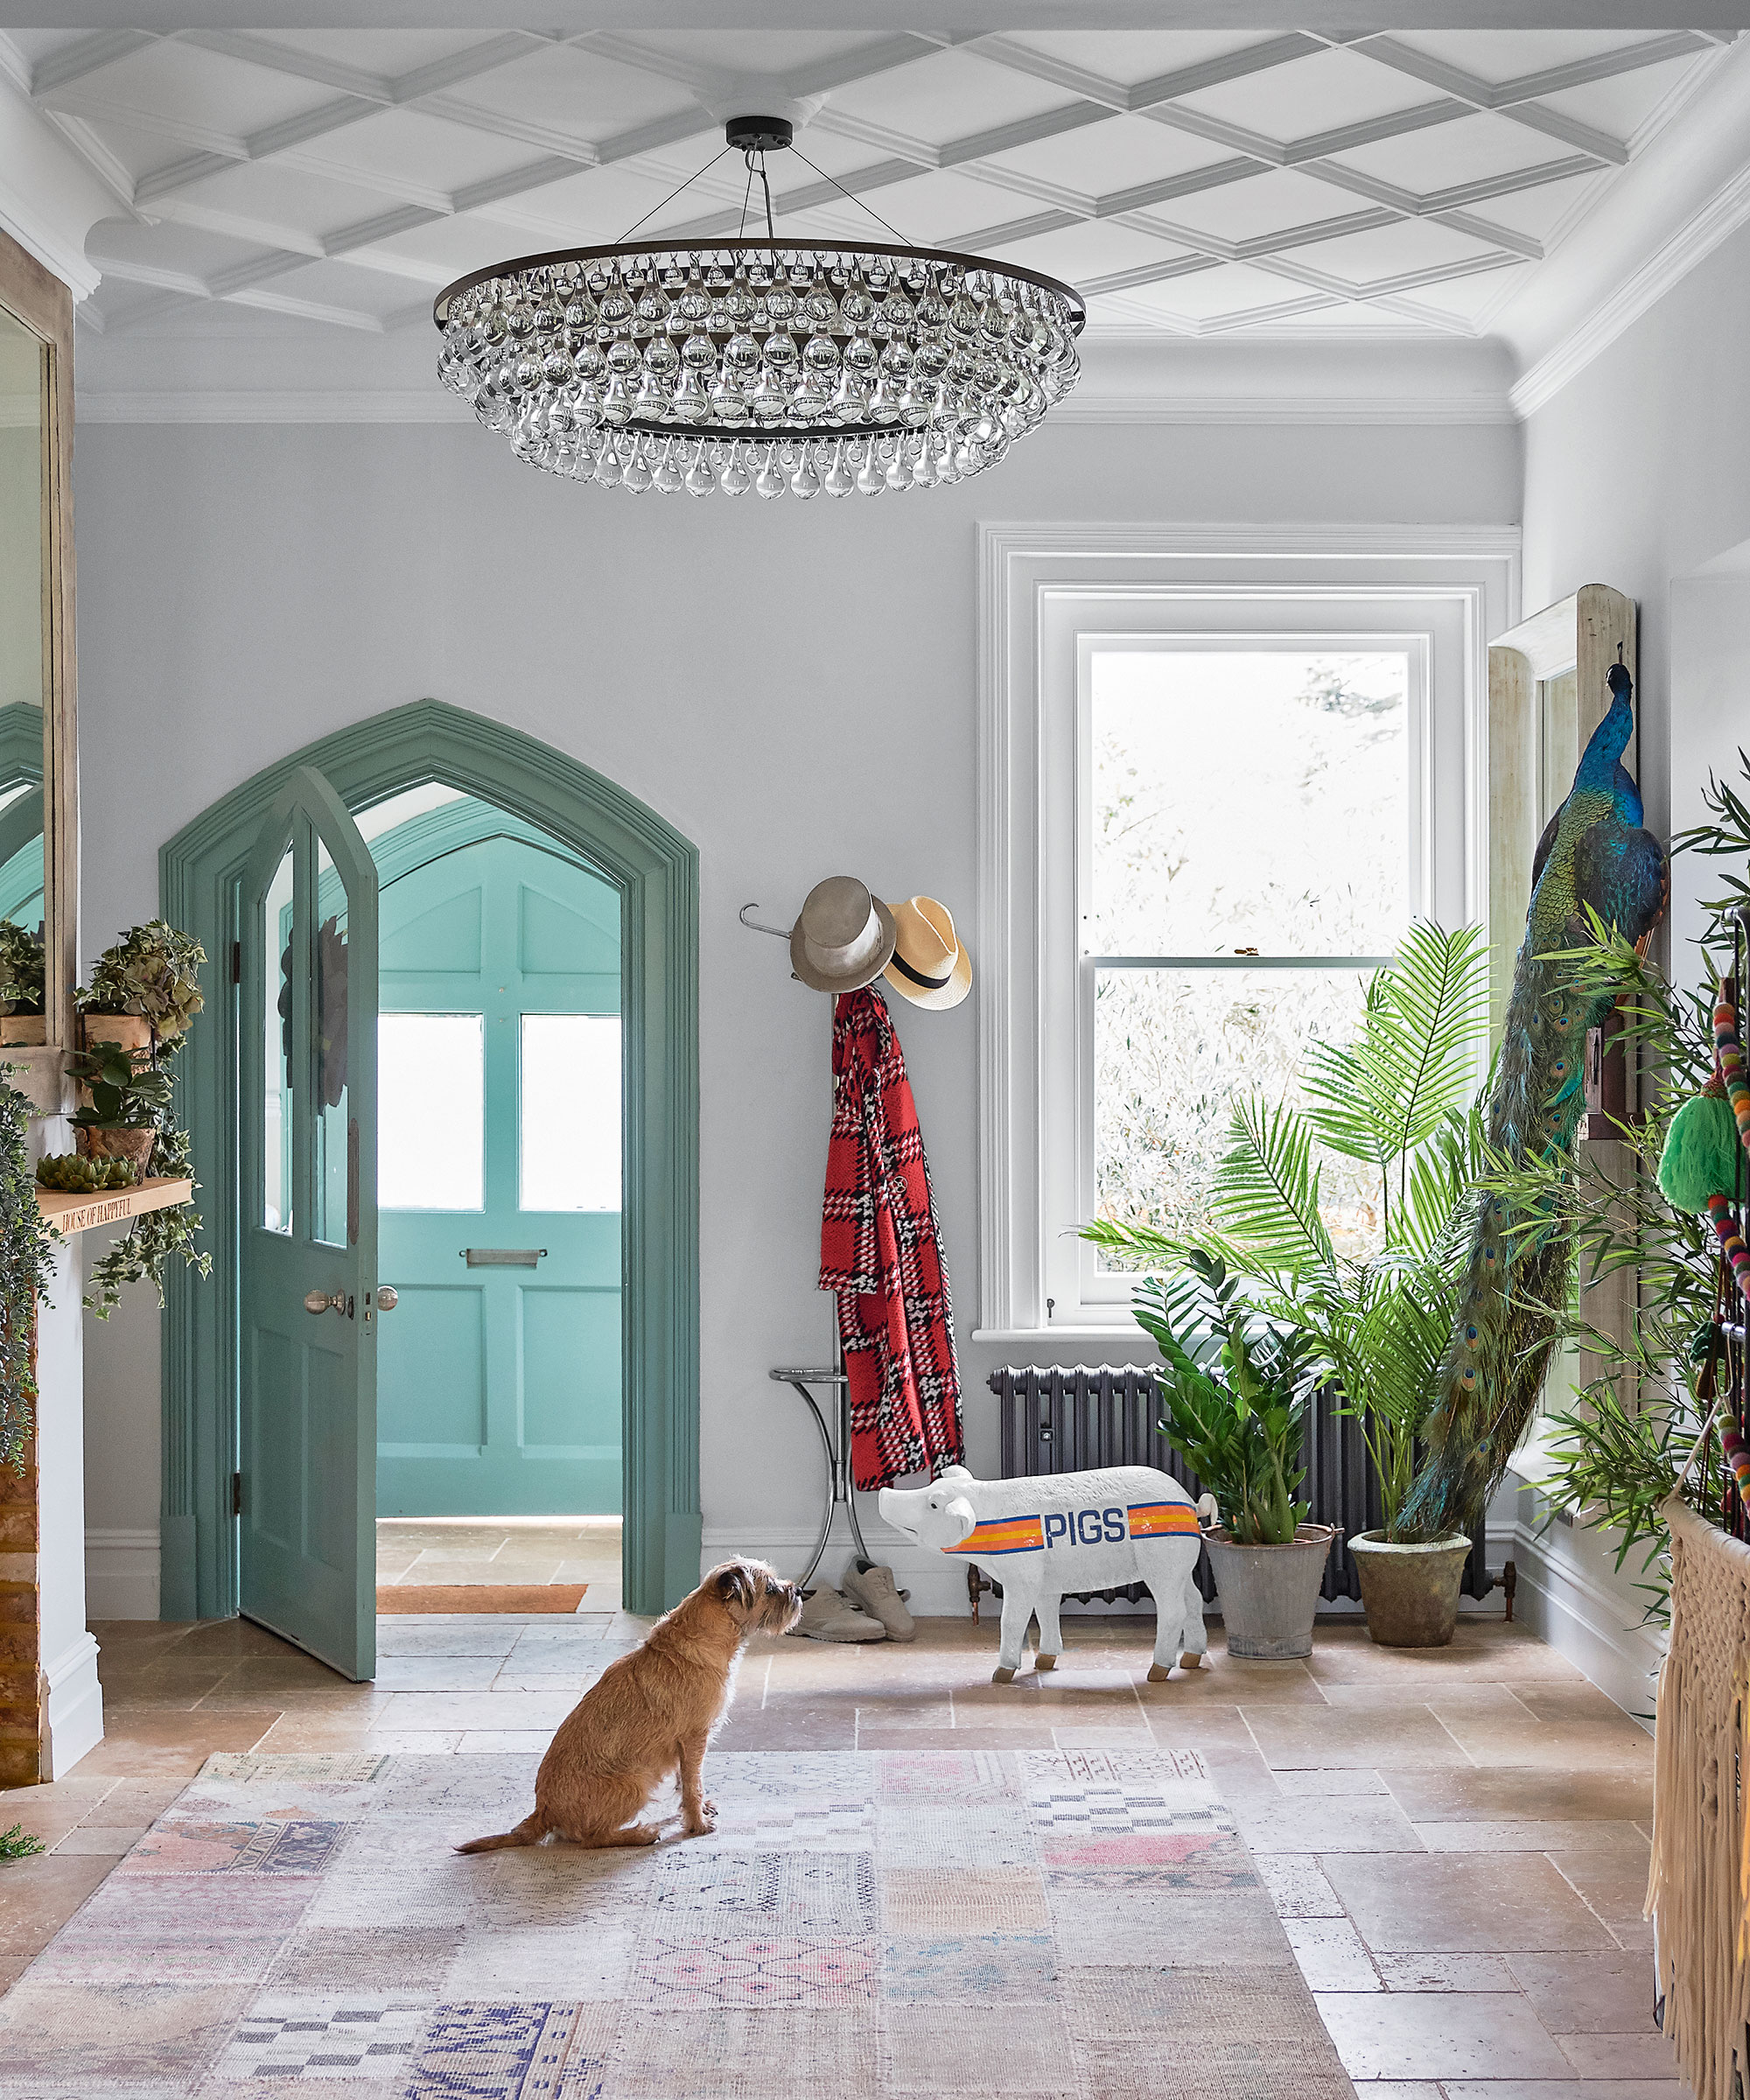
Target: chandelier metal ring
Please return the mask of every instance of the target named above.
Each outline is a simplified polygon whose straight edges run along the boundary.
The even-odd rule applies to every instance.
[[[652,238],[522,256],[470,273],[439,293],[432,313],[444,341],[439,374],[522,458],[571,478],[637,489],[844,494],[958,481],[998,462],[1075,383],[1086,305],[1073,286],[1024,266],[903,242],[782,239],[768,234],[712,240]]]

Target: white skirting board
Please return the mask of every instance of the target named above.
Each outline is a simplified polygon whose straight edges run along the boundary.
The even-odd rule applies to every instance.
[[[157,1527],[86,1530],[86,1588],[88,1617],[93,1620],[159,1619],[160,1539]]]
[[[103,1740],[102,1696],[97,1671],[98,1643],[88,1631],[62,1655],[44,1666],[49,1689],[48,1709],[49,1754],[43,1778],[57,1780],[66,1777],[75,1763]]]

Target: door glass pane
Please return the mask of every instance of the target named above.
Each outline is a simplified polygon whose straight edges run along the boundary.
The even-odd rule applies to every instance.
[[[1269,1103],[1299,1099],[1295,1081],[1312,1040],[1344,1041],[1353,1035],[1363,1010],[1364,976],[1354,969],[1116,969],[1095,971],[1095,1147],[1098,1215],[1188,1237],[1209,1229],[1208,1203],[1215,1166],[1226,1148],[1235,1101],[1255,1094]],[[1378,1239],[1373,1179],[1364,1165],[1320,1152],[1321,1208],[1338,1246],[1351,1254],[1367,1251]],[[1097,1266],[1108,1272],[1144,1266],[1101,1249]]]
[[[1097,649],[1090,658],[1093,906],[1087,951],[1098,955],[1215,955],[1249,948],[1269,955],[1385,955],[1394,948],[1410,912],[1409,660],[1405,653]]]
[[[290,1046],[292,1026],[292,908],[294,856],[288,847],[267,894],[264,920],[268,950],[263,968],[264,1004],[262,1018],[265,1092],[262,1132],[262,1210],[260,1222],[266,1229],[290,1234],[292,1228]]]
[[[318,846],[316,914],[311,944],[313,1186],[312,1239],[342,1246],[356,1236],[355,1222],[349,1218],[348,962],[346,902],[339,875],[326,850]]]
[[[484,1016],[466,1013],[398,1013],[379,1018],[379,1205],[382,1208],[458,1211],[484,1208]]]
[[[521,1208],[529,1211],[619,1211],[621,1208],[621,1025],[619,1016],[528,1014],[522,1016],[520,1133]]]

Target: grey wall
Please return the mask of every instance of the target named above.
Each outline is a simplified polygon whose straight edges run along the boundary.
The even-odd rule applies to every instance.
[[[426,694],[504,719],[609,774],[698,844],[703,864],[703,1474],[706,1532],[756,1541],[808,1531],[819,1474],[793,1397],[766,1382],[767,1366],[818,1356],[831,1341],[830,1303],[813,1289],[830,1093],[828,1001],[789,982],[783,949],[736,923],[747,900],[786,923],[815,879],[851,870],[884,894],[934,893],[974,923],[975,522],[980,519],[1505,523],[1519,515],[1519,437],[1508,428],[1079,426],[1038,435],[998,472],[958,490],[811,504],[630,496],[559,484],[514,462],[501,444],[469,427],[85,427],[77,458],[85,937],[90,948],[157,907],[157,846],[208,803],[273,758],[340,725]],[[134,1309],[89,1336],[88,1523],[130,1535],[158,1520],[156,1315]],[[975,1324],[975,997],[955,1012],[899,1017],[935,1179],[962,1338]],[[963,1348],[971,1465],[996,1465],[995,1411],[983,1377],[1011,1349]]]
[[[1641,775],[1650,825],[1664,833],[1700,819],[1700,788],[1709,771],[1735,771],[1737,746],[1750,744],[1750,600],[1743,578],[1692,580],[1750,540],[1750,374],[1742,349],[1750,319],[1750,229],[1724,242],[1564,388],[1525,429],[1524,603],[1530,612],[1590,581],[1612,584],[1637,598],[1640,610]],[[1561,1526],[1544,1534],[1530,1493],[1521,1497],[1520,1565],[1538,1571],[1530,1615],[1629,1711],[1648,1712],[1658,1643],[1638,1628],[1645,1600],[1611,1569],[1607,1538]],[[1681,857],[1673,865],[1673,908],[1664,946],[1676,976],[1694,978],[1698,886],[1705,886],[1705,866]]]

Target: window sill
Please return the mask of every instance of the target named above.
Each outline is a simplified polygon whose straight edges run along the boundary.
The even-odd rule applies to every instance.
[[[1087,1325],[1056,1323],[1031,1328],[975,1329],[968,1339],[976,1343],[1005,1344],[1096,1340],[1153,1346],[1138,1325]]]

